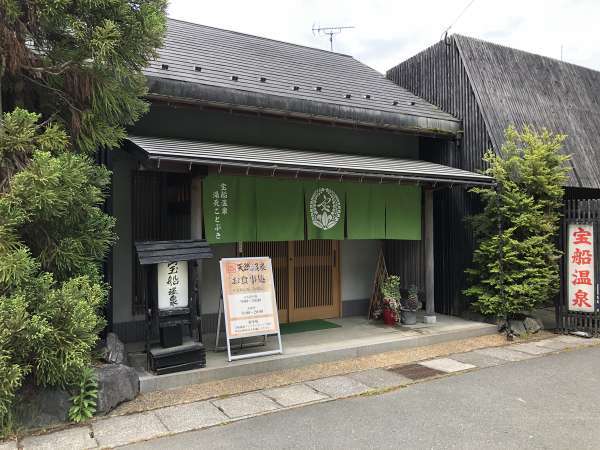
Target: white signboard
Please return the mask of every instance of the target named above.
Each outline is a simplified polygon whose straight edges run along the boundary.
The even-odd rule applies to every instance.
[[[275,293],[271,260],[269,257],[248,257],[246,258],[225,258],[220,261],[224,312],[225,318],[227,341],[230,360],[282,352],[279,331],[278,313]],[[229,340],[248,337],[263,336],[277,333],[279,340],[279,350],[271,351],[239,356],[231,358]]]
[[[568,271],[569,278],[568,291],[568,307],[570,311],[591,312],[595,310],[594,240],[593,224],[576,224],[572,223],[568,225]]]
[[[188,307],[188,268],[187,261],[177,261],[179,262],[160,263],[157,265],[158,291],[158,305],[160,310],[166,310],[176,308]]]

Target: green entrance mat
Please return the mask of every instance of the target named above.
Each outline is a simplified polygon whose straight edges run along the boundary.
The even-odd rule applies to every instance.
[[[342,326],[325,320],[319,319],[315,319],[313,320],[307,320],[298,322],[283,324],[280,325],[280,330],[281,334],[288,334],[320,330],[340,327]]]

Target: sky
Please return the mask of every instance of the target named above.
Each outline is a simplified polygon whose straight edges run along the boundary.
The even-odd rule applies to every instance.
[[[371,0],[226,0],[215,1],[197,0],[170,0],[169,16],[178,19],[323,49],[329,49],[329,37],[313,33],[312,27],[355,26],[334,37],[334,51],[348,54],[383,73],[390,68],[440,40],[444,31],[451,25],[450,33],[458,33],[558,59],[568,62],[600,70],[600,0],[473,0],[397,0],[393,1]]]

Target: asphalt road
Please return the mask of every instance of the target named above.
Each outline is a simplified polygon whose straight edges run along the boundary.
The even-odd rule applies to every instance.
[[[369,449],[575,449],[600,449],[600,347],[593,347],[487,368],[412,385],[386,394],[341,400],[275,413],[209,429],[175,435],[127,447],[133,449]]]

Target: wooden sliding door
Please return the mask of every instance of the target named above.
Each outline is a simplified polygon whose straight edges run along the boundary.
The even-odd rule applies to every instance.
[[[335,318],[340,316],[339,241],[325,240],[314,240],[312,241],[266,242],[243,243],[243,256],[268,256],[272,258],[276,293],[279,312],[280,323],[292,322],[320,318]]]

